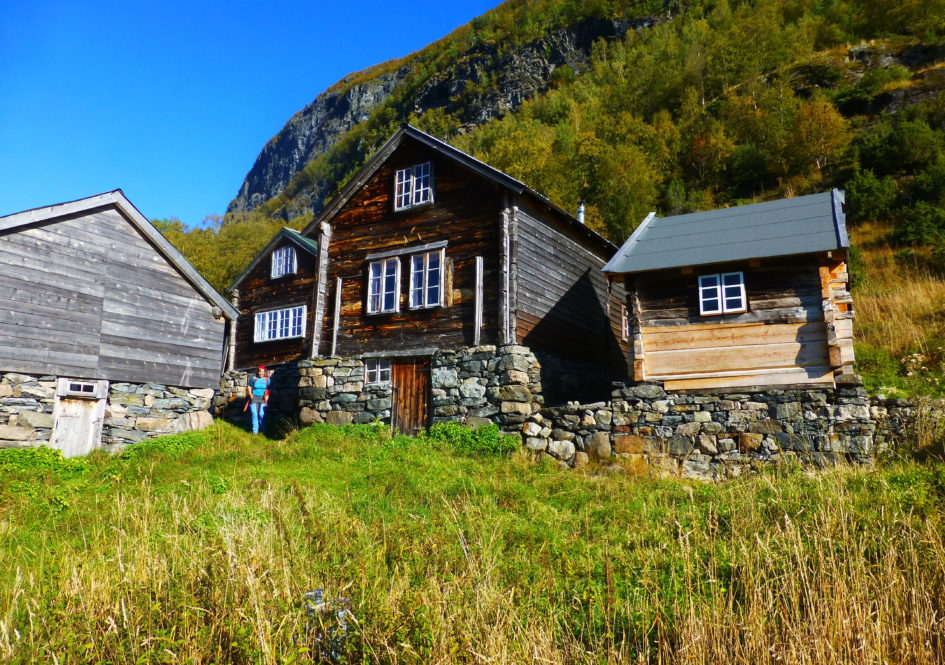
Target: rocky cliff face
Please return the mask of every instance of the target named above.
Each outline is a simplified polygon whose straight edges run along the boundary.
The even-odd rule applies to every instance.
[[[630,30],[650,26],[656,19],[636,21],[589,19],[575,25],[553,31],[540,39],[512,50],[501,49],[495,44],[480,43],[455,58],[453,66],[426,76],[394,110],[401,120],[435,109],[451,114],[466,128],[481,124],[515,109],[526,100],[549,89],[556,70],[566,65],[574,74],[580,74],[587,66],[593,43],[599,39],[614,40]],[[346,132],[369,118],[371,114],[391,98],[391,94],[414,73],[411,61],[406,61],[399,69],[349,87],[343,81],[324,92],[289,121],[279,134],[266,144],[229,207],[230,212],[252,210],[282,191],[297,172],[340,140]],[[337,183],[320,182],[301,194],[291,207],[291,214],[320,210],[325,199]]]

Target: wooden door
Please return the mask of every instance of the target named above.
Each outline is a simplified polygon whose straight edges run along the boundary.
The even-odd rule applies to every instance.
[[[63,457],[72,457],[86,455],[100,446],[106,398],[108,389],[108,381],[84,381],[65,379],[59,379],[57,386],[57,395],[53,415],[54,423],[50,443],[51,447],[62,451]]]
[[[392,412],[392,427],[405,434],[414,435],[421,429],[427,427],[429,423],[430,399],[430,358],[405,358],[393,360],[392,369],[392,391],[393,395]]]

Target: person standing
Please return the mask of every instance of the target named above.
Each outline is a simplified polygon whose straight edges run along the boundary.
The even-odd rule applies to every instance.
[[[251,417],[252,433],[258,433],[264,429],[264,422],[265,412],[269,397],[270,378],[268,375],[268,369],[264,366],[259,366],[254,376],[249,379],[246,389],[246,395]]]

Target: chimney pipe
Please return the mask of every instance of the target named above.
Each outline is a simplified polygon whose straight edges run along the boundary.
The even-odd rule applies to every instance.
[[[580,223],[585,224],[585,205],[583,201],[578,203],[577,214],[577,219]]]

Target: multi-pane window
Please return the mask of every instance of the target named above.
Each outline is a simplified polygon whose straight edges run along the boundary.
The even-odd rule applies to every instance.
[[[442,263],[443,249],[411,256],[410,287],[410,308],[422,308],[438,306],[441,304],[442,279]]]
[[[395,181],[395,210],[402,210],[419,205],[432,202],[433,196],[431,163],[427,162],[415,166],[397,171]]]
[[[699,293],[700,314],[704,315],[747,312],[747,301],[744,283],[744,276],[742,272],[732,272],[700,276],[698,285]]]
[[[272,253],[271,274],[271,278],[277,278],[289,274],[294,274],[297,270],[296,253],[294,247],[283,247],[276,250]]]
[[[306,305],[301,305],[288,308],[255,313],[255,328],[254,341],[259,342],[305,336]]]
[[[366,383],[370,384],[385,383],[390,382],[391,378],[391,361],[388,359],[381,359],[375,358],[365,360]]]
[[[391,258],[383,260],[374,261],[369,264],[367,311],[371,313],[396,312],[399,308],[399,296],[400,266],[398,258]]]

